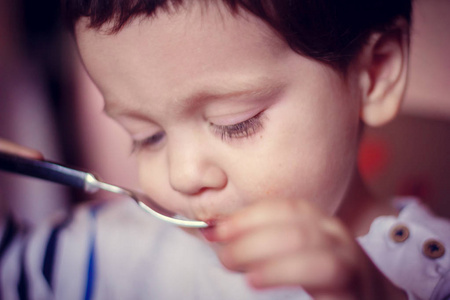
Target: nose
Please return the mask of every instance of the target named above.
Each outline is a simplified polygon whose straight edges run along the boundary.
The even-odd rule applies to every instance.
[[[218,190],[225,187],[228,179],[225,172],[214,158],[214,153],[211,153],[208,148],[197,141],[196,143],[189,142],[177,147],[170,147],[168,152],[169,178],[170,184],[173,189],[181,193],[189,195],[194,195],[209,189]]]

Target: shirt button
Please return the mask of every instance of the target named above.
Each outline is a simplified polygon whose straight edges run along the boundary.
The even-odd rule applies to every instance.
[[[443,244],[438,241],[433,239],[429,239],[423,244],[423,248],[422,250],[424,255],[428,257],[428,258],[435,259],[439,258],[443,256],[445,252],[445,248]]]
[[[409,230],[406,226],[402,224],[398,224],[391,229],[390,233],[390,237],[394,242],[401,243],[408,239],[409,235]]]

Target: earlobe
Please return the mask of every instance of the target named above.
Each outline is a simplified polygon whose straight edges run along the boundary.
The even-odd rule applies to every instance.
[[[380,126],[392,120],[397,114],[401,104],[406,87],[408,66],[408,50],[409,46],[408,35],[408,27],[405,20],[398,20],[393,28],[383,33],[373,33],[367,44],[363,49],[359,58],[360,62],[359,82],[362,93],[361,118],[368,126]]]

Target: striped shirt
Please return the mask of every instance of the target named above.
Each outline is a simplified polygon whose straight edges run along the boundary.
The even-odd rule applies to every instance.
[[[129,299],[253,299],[258,300],[281,299],[311,299],[302,289],[288,289],[265,291],[256,291],[249,287],[241,274],[229,272],[221,265],[216,256],[206,242],[190,235],[181,229],[153,218],[141,210],[132,201],[114,201],[102,204],[85,205],[75,210],[71,215],[58,217],[44,224],[32,232],[25,232],[19,228],[10,219],[2,225],[1,279],[1,299],[8,300],[62,299],[66,300]]]

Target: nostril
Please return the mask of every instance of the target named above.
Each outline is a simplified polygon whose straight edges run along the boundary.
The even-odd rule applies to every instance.
[[[199,189],[198,194],[200,194],[209,189],[207,187],[203,187]]]

